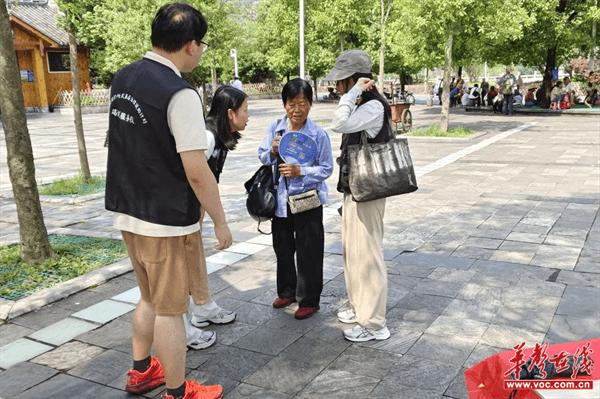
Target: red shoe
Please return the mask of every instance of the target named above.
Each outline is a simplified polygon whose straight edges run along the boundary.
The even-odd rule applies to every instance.
[[[223,396],[223,387],[220,385],[203,385],[194,380],[186,380],[185,382],[186,384],[185,393],[182,399],[221,399]],[[163,399],[175,399],[174,397],[168,394],[163,395]]]
[[[272,305],[274,308],[282,308],[286,307],[295,302],[296,302],[296,298],[289,298],[279,297],[274,300],[274,301]]]
[[[300,319],[298,320],[309,318],[319,310],[319,309],[318,305],[317,307],[299,307],[295,313],[294,315],[296,319]]]
[[[152,357],[149,368],[144,372],[140,372],[134,369],[129,369],[126,387],[126,391],[135,394],[144,394],[166,383],[165,380],[164,372],[157,357]]]

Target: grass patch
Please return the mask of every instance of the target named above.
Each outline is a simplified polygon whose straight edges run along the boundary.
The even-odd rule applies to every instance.
[[[438,125],[432,125],[426,128],[420,128],[410,132],[409,134],[413,136],[418,136],[441,137],[467,137],[472,135],[475,133],[473,130],[463,127],[459,127],[451,128],[446,132],[442,131]]]
[[[11,300],[18,300],[44,288],[51,287],[59,283],[79,276],[124,258],[128,255],[123,243],[119,240],[96,238],[77,236],[50,235],[49,240],[54,252],[54,257],[41,264],[35,265],[24,262],[20,256],[20,249],[18,244],[0,247],[0,298]]]
[[[92,176],[90,182],[85,183],[82,176],[71,177],[73,178],[62,179],[57,181],[40,187],[40,195],[85,195],[100,192],[105,189],[105,178],[98,176]]]

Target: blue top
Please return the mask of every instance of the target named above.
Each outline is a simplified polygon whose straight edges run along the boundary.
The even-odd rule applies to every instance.
[[[301,166],[301,175],[297,177],[287,178],[288,182],[286,187],[285,177],[280,176],[277,188],[277,207],[275,215],[283,218],[287,217],[287,201],[288,195],[293,195],[303,193],[312,189],[316,189],[319,193],[320,199],[322,204],[326,204],[328,189],[325,180],[333,173],[333,157],[330,139],[326,131],[313,122],[309,117],[306,122],[299,132],[307,135],[317,142],[317,156],[315,160],[309,164]],[[258,149],[258,157],[262,164],[267,165],[275,165],[277,161],[277,156],[271,156],[271,144],[277,132],[283,131],[284,136],[288,131],[288,120],[286,116],[280,120],[273,122],[267,130],[266,136]]]

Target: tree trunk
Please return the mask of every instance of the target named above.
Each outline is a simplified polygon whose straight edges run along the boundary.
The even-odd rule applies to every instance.
[[[405,92],[406,78],[406,74],[404,70],[401,70],[400,73],[400,78],[401,92],[403,93]]]
[[[457,77],[457,81],[461,79],[462,79],[462,73],[463,67],[461,66],[458,67]]]
[[[10,180],[12,185],[20,231],[21,256],[26,262],[39,263],[52,256],[52,252],[48,239],[46,227],[44,223],[35,176],[35,169],[31,144],[26,119],[19,71],[13,43],[13,38],[5,2],[0,0],[0,106],[7,150],[7,160]]]
[[[443,81],[442,104],[442,109],[440,123],[440,127],[442,131],[447,132],[449,124],[449,101],[450,83],[452,71],[452,56],[453,38],[453,34],[449,34],[445,47],[445,57],[444,74]]]
[[[70,60],[70,66],[72,85],[73,101],[74,123],[78,146],[78,150],[80,163],[80,173],[86,183],[91,180],[91,175],[88,160],[82,121],[79,77],[79,73],[77,59],[77,44],[75,36],[71,30],[68,34],[69,38]]]
[[[546,64],[543,76],[543,83],[545,94],[540,103],[540,107],[545,108],[549,108],[551,101],[552,79],[552,71],[555,67],[556,61],[556,46],[547,50]]]
[[[218,85],[217,74],[216,67],[213,65],[212,64],[210,68],[211,72],[212,88],[213,95],[216,90]]]
[[[313,81],[314,83],[314,93],[315,101],[317,102],[319,101],[318,96],[318,84],[316,76]]]
[[[385,45],[385,7],[384,0],[380,0],[381,14],[380,44],[379,59],[379,70],[378,89],[383,96],[384,88],[384,67]]]
[[[207,106],[208,108],[208,97],[206,83],[204,80],[202,83],[202,100],[203,112],[204,116],[206,116],[208,111]]]

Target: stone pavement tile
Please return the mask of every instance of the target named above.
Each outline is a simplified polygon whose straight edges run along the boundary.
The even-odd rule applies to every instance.
[[[77,338],[77,340],[83,342],[107,349],[114,349],[122,352],[131,353],[132,325],[131,323],[121,319],[117,319],[95,330],[82,335]]]
[[[476,271],[472,270],[457,270],[440,267],[435,269],[428,277],[428,279],[433,279],[442,281],[453,282],[467,282],[476,275]]]
[[[537,309],[539,311],[554,314],[559,303],[560,303],[561,297],[557,296],[545,295],[543,291],[543,286],[541,283],[539,288],[528,288],[524,286],[514,285],[503,290],[502,297],[503,307],[509,307],[520,308],[533,310]],[[554,287],[553,283],[548,283],[551,288]]]
[[[564,294],[556,313],[562,315],[588,317],[600,317],[600,288],[582,287],[577,287],[567,286]]]
[[[25,361],[53,349],[53,347],[24,338],[21,338],[6,345],[0,348],[0,368],[7,369],[12,366]]]
[[[259,234],[252,238],[246,241],[249,243],[262,245],[271,246],[273,242],[273,240],[272,235]]]
[[[517,225],[513,227],[512,231],[515,232],[534,234],[542,235],[546,235],[551,228],[550,226],[540,226],[528,224],[520,223],[517,224]]]
[[[558,246],[565,246],[579,248],[583,248],[585,241],[585,237],[578,237],[549,234],[544,241],[544,244]]]
[[[137,304],[141,298],[141,293],[139,287],[135,287],[130,289],[112,297],[111,299],[117,301],[129,303],[134,305],[138,305]]]
[[[547,333],[554,316],[554,310],[549,312],[534,308],[528,308],[504,306],[499,311],[493,321],[494,324],[513,326],[527,330],[536,332]]]
[[[328,368],[332,370],[341,370],[360,375],[379,379],[383,379],[388,372],[398,366],[401,356],[397,354],[391,354],[387,352],[369,348],[352,345],[341,354]]]
[[[230,252],[221,251],[206,258],[206,261],[212,263],[226,265],[231,265],[249,256],[249,255],[245,254],[241,254]]]
[[[453,269],[467,269],[474,263],[473,259],[430,254],[423,254],[411,252],[405,252],[397,257],[393,262],[397,263],[415,266],[434,267],[443,267]]]
[[[512,231],[506,238],[507,241],[511,241],[520,242],[540,244],[544,242],[546,236],[542,234],[530,233],[526,233],[524,232]]]
[[[134,282],[129,279],[125,278],[119,276],[108,281],[95,287],[89,289],[87,290],[103,294],[106,297],[113,296],[121,293],[137,286],[137,282]]]
[[[484,300],[472,300],[454,299],[444,311],[442,314],[444,316],[469,319],[487,323],[491,322],[496,315],[502,304],[499,300],[492,299]]]
[[[465,246],[461,245],[452,252],[452,256],[480,259],[490,259],[495,252],[495,250],[477,247],[469,246]]]
[[[335,318],[326,318],[323,322],[319,324],[307,333],[304,337],[309,338],[326,341],[332,343],[336,343],[343,339],[343,330],[349,328],[349,324],[344,324],[340,322]]]
[[[468,369],[469,368],[495,354],[502,352],[506,350],[506,348],[501,348],[495,347],[480,343],[479,342],[464,364],[464,367]]]
[[[445,363],[433,360],[406,355],[402,358],[397,368],[391,371],[380,385],[391,379],[398,385],[404,385],[434,392],[440,395],[445,392],[448,386],[454,379],[461,368],[451,367]],[[415,397],[410,395],[406,397]]]
[[[598,317],[588,316],[573,316],[555,315],[546,336],[545,341],[552,343],[555,343],[571,341],[577,341],[590,338],[596,338],[600,336],[600,323],[598,323]]]
[[[215,299],[220,305],[227,309],[236,311],[237,315],[237,320],[243,323],[254,325],[258,325],[262,324],[276,316],[279,309],[275,309],[271,306],[257,304],[244,302],[239,306],[229,306],[229,302],[224,301],[222,297],[218,297],[218,301],[216,297]]]
[[[265,245],[261,245],[247,242],[242,242],[233,245],[226,250],[228,252],[241,254],[252,255],[261,251],[267,248]]]
[[[225,325],[218,325],[214,324],[207,328],[217,333],[217,342],[223,345],[231,345],[242,337],[249,333],[251,331],[258,327],[255,325],[250,325],[238,321]]]
[[[267,355],[233,347],[225,346],[219,346],[213,351],[214,355],[206,362],[202,364],[201,370],[210,374],[223,376],[236,381],[241,381],[247,375],[251,374],[268,363],[273,358]]]
[[[405,321],[397,323],[391,323],[388,325],[391,335],[390,339],[378,341],[368,341],[357,345],[361,346],[397,354],[405,354],[423,334],[424,330],[424,326],[420,323],[416,323]],[[353,327],[350,325],[345,325],[345,329]]]
[[[33,359],[32,362],[38,364],[47,366],[59,370],[69,370],[77,365],[88,361],[101,354],[105,349],[98,347],[75,341],[61,346],[51,351],[45,353]]]
[[[449,397],[455,399],[468,399],[468,392],[467,394],[465,379],[464,374],[466,369],[462,368],[456,377],[445,392],[445,397]]]
[[[465,241],[464,245],[470,247],[474,247],[488,249],[498,249],[503,242],[503,239],[498,239],[479,237],[470,237]]]
[[[413,265],[405,264],[394,262],[386,262],[388,274],[404,276],[419,278],[423,278],[429,275],[435,268],[434,266]]]
[[[460,336],[466,339],[471,338],[480,338],[486,331],[488,329],[489,323],[480,322],[480,321],[455,317],[444,316],[442,315],[437,318],[425,332],[429,334],[447,336]]]
[[[333,315],[325,314],[320,311],[313,316],[307,319],[302,320],[298,320],[289,314],[280,312],[274,317],[265,323],[264,326],[269,328],[280,329],[304,335],[305,334],[317,326],[321,325],[325,319],[331,319]]]
[[[569,286],[586,287],[591,287],[600,288],[600,273],[588,273],[573,271],[562,270],[559,274],[556,281],[559,283],[563,283]]]
[[[527,347],[533,346],[536,343],[541,343],[545,334],[542,332],[537,332],[512,326],[491,324],[481,339],[480,342],[487,345],[503,348],[510,348],[525,341]]]
[[[476,270],[479,274],[483,274],[487,276],[492,276],[500,278],[506,281],[517,282],[523,272],[523,265],[521,264],[507,261],[491,260],[477,260],[471,270]],[[497,254],[502,251],[496,251]]]
[[[351,346],[350,342],[345,340],[340,337],[337,341],[333,342],[311,338],[305,336],[299,339],[285,349],[280,356],[287,359],[310,363],[311,365],[325,367]]]
[[[54,303],[46,306],[36,311],[30,312],[11,320],[12,323],[35,330],[38,330],[65,318],[73,312],[69,309],[64,308],[57,303]],[[58,303],[63,303],[64,300]]]
[[[30,388],[35,386],[49,379],[58,373],[58,371],[48,367],[28,362],[24,362],[14,366],[0,374],[0,393],[3,397],[10,398],[14,397]]]
[[[108,350],[89,361],[81,364],[68,372],[68,374],[106,385],[110,384],[114,381],[120,379],[127,370],[131,368],[131,357],[127,354],[113,350]]]
[[[502,228],[500,229],[496,228],[492,228],[481,225],[484,227],[479,227],[474,230],[470,233],[471,236],[484,238],[493,239],[503,240],[510,234],[511,230],[510,228]]]
[[[530,264],[534,265],[555,268],[566,270],[573,270],[577,262],[581,249],[577,248],[561,246],[541,245]]]
[[[307,362],[302,362],[284,357],[278,356],[257,371],[243,379],[242,382],[267,389],[292,395],[296,394],[306,386],[322,371],[323,367],[314,365]]]
[[[335,241],[335,242],[325,246],[324,253],[327,254],[333,254],[342,255],[343,253],[343,249],[341,241]]]
[[[72,316],[89,321],[101,324],[103,324],[135,309],[134,305],[108,300],[103,301],[73,314]]]
[[[387,317],[387,325],[392,326],[400,325],[406,322],[410,322],[420,326],[419,328],[423,330],[430,326],[433,321],[438,318],[438,314],[427,312],[426,311],[412,310],[399,307],[395,307],[388,310],[386,317]]]
[[[412,290],[415,286],[423,280],[423,278],[404,275],[392,274],[388,273],[388,283],[394,285],[398,288],[403,289],[408,291]]]
[[[450,337],[446,336],[441,336],[424,333],[406,354],[411,356],[439,361],[447,364],[452,367],[460,367],[467,359],[477,344],[478,338],[473,338],[467,339],[457,336]]]
[[[60,374],[34,387],[15,397],[15,399],[63,398],[68,398],[72,397],[79,398],[125,399],[129,396],[123,391],[107,387],[84,379],[76,378],[72,376],[64,374]]]
[[[550,230],[549,234],[554,235],[569,237],[575,237],[584,238],[588,236],[589,230],[580,228],[573,228],[559,227],[555,226]]]
[[[401,385],[402,381],[390,378],[386,378],[378,384],[376,388],[368,395],[369,399],[381,399],[402,398],[435,399],[440,399],[441,395],[439,392]]]
[[[596,256],[596,258],[589,256],[585,256],[581,255],[576,265],[575,270],[579,272],[600,273],[600,262]]]
[[[11,323],[0,324],[0,347],[1,347],[7,344],[25,336],[33,332],[35,330],[15,324]]]
[[[447,297],[451,298],[455,298],[464,286],[464,282],[456,282],[435,280],[427,278],[425,278],[414,287],[412,291],[414,293],[424,295],[434,295]]]
[[[273,391],[266,390],[262,388],[248,384],[242,383],[237,386],[229,393],[225,397],[225,399],[242,399],[246,398],[253,399],[261,398],[262,399],[290,399],[291,396],[281,393]]]
[[[563,282],[552,282],[540,279],[523,276],[517,283],[508,289],[512,294],[516,291],[517,294],[527,293],[534,297],[562,297],[564,291],[566,287]]]
[[[340,399],[361,399],[369,396],[369,392],[371,392],[380,381],[379,379],[353,373],[343,370],[332,370],[326,369],[319,375],[302,391],[294,398],[301,399],[325,398]]]
[[[509,287],[513,282],[508,281],[497,275],[487,275],[482,273],[478,273],[467,283],[459,295],[462,296],[465,291],[465,289],[473,286],[494,287],[502,288],[503,287]]]
[[[95,329],[99,327],[97,324],[69,317],[33,333],[29,337],[42,342],[57,346],[67,342],[79,335]]]
[[[401,299],[395,306],[398,307],[413,310],[424,311],[436,314],[441,314],[451,302],[453,298],[433,295],[410,293]]]
[[[299,334],[279,329],[274,329],[262,326],[259,326],[232,344],[239,348],[246,349],[265,354],[276,355],[295,341],[302,336]]]
[[[534,252],[522,252],[501,250],[497,250],[490,258],[490,260],[503,262],[507,262],[525,264],[529,264],[533,258],[535,254]]]

